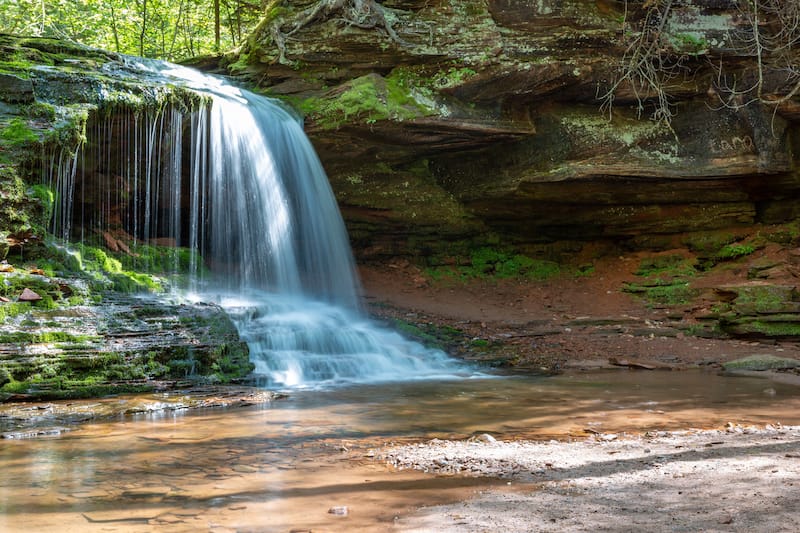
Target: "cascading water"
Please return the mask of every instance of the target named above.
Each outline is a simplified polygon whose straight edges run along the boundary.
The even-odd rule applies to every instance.
[[[96,143],[87,143],[93,165],[85,165],[78,176],[75,164],[63,164],[53,180],[62,202],[54,217],[54,234],[76,239],[72,220],[81,219],[81,236],[88,225],[107,237],[112,226],[124,227],[124,233],[144,242],[168,242],[197,251],[213,274],[206,277],[193,252],[190,256],[190,289],[198,298],[218,300],[233,318],[243,339],[248,343],[257,372],[268,386],[316,386],[346,383],[438,377],[458,373],[459,365],[440,351],[430,350],[366,319],[359,309],[359,287],[344,225],[323,169],[298,120],[278,104],[195,71],[163,63],[134,61],[152,76],[168,77],[207,95],[209,102],[201,110],[131,114],[123,126],[99,123]],[[90,189],[80,185],[99,175],[107,185]]]

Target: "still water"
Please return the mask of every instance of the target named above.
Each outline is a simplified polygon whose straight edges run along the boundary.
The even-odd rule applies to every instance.
[[[464,438],[489,431],[500,439],[584,437],[589,432],[639,432],[657,429],[719,427],[727,422],[800,424],[800,388],[759,379],[723,377],[703,372],[639,372],[617,371],[542,378],[525,377],[479,378],[456,381],[386,384],[317,391],[295,391],[287,398],[245,408],[163,412],[83,424],[57,437],[0,440],[0,531],[123,531],[266,531],[393,531],[394,518],[421,506],[458,500],[499,481],[427,476],[416,472],[395,472],[370,457],[370,450],[388,443],[431,438]],[[347,506],[347,516],[329,513],[330,508]]]

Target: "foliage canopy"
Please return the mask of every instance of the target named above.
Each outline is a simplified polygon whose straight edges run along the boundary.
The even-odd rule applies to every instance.
[[[257,23],[264,11],[264,0],[22,0],[4,0],[0,5],[0,31],[19,35],[53,37],[75,41],[86,45],[123,53],[174,61],[216,53],[237,46]]]

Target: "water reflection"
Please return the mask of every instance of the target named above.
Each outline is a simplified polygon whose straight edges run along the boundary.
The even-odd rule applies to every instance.
[[[701,372],[651,373],[615,372],[547,378],[521,378],[405,383],[297,393],[287,399],[262,406],[182,415],[183,411],[144,414],[118,421],[86,424],[57,438],[0,442],[0,531],[188,531],[225,529],[285,532],[293,528],[331,531],[390,530],[393,516],[399,509],[448,499],[474,481],[424,477],[414,472],[392,473],[363,457],[370,447],[408,438],[465,437],[477,432],[493,432],[504,438],[586,435],[586,431],[644,431],[650,429],[720,426],[726,422],[799,424],[800,389],[750,378],[724,378]],[[333,505],[347,505],[352,510],[346,518],[326,513]]]

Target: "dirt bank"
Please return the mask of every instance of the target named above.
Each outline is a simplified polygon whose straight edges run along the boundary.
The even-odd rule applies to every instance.
[[[482,359],[475,345],[490,346],[484,351],[486,360],[527,371],[555,372],[567,368],[594,368],[611,365],[610,361],[639,363],[651,367],[677,369],[700,365],[713,365],[754,354],[767,354],[800,359],[800,344],[793,339],[759,338],[721,338],[715,335],[691,335],[708,304],[701,297],[688,304],[675,306],[656,305],[623,290],[624,285],[637,279],[636,272],[646,254],[633,254],[625,257],[596,260],[592,275],[578,277],[565,275],[542,281],[510,279],[475,279],[470,281],[434,280],[418,267],[403,261],[361,267],[361,275],[369,311],[378,318],[402,320],[423,327],[457,329],[463,336],[445,348],[455,356]],[[693,289],[710,293],[732,285],[755,283],[747,280],[747,264],[728,267],[692,279]],[[786,273],[768,283],[793,286],[798,283],[793,274]],[[765,260],[770,254],[766,252],[757,260]]]

